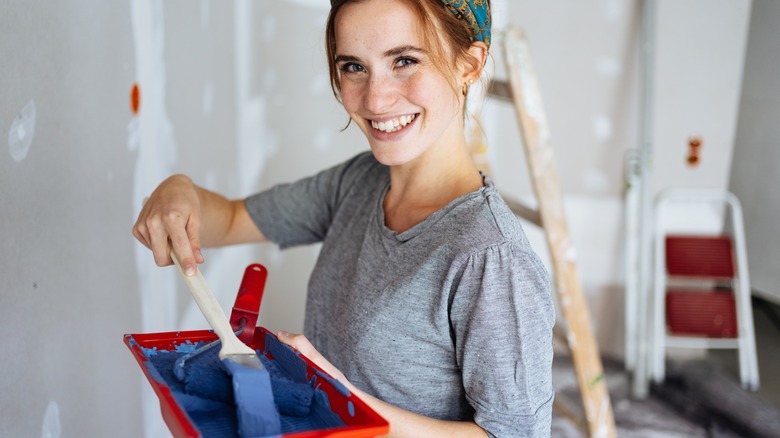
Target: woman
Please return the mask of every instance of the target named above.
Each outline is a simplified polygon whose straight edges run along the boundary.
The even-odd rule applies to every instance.
[[[490,38],[489,0],[333,0],[327,27],[327,50],[334,93],[368,141],[371,151],[297,183],[281,185],[243,200],[231,201],[194,185],[186,176],[171,176],[157,188],[140,214],[132,233],[153,252],[157,265],[170,265],[169,240],[190,276],[203,261],[200,247],[267,241],[286,247],[322,241],[319,259],[309,282],[304,336],[278,332],[279,338],[312,359],[389,421],[393,436],[549,436],[553,393],[551,378],[553,309],[547,273],[529,245],[520,224],[498,194],[491,180],[481,175],[469,157],[464,134],[465,101],[469,85],[480,78],[488,53]]]

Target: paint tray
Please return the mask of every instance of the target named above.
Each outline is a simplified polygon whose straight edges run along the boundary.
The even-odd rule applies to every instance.
[[[282,437],[296,438],[331,437],[357,438],[384,435],[389,431],[389,424],[362,401],[304,356],[278,341],[274,335],[263,327],[255,327],[267,273],[264,267],[256,264],[247,267],[230,319],[233,329],[243,328],[239,338],[257,351],[272,377],[310,384],[315,391],[310,413],[306,418],[281,415]],[[123,340],[131,351],[160,401],[161,413],[166,424],[174,437],[238,437],[234,404],[224,403],[199,398],[184,392],[183,386],[173,374],[172,369],[175,358],[201,344],[216,340],[217,336],[210,330],[198,330],[143,334],[126,334]]]

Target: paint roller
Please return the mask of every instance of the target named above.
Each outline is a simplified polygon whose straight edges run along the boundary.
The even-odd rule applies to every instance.
[[[190,352],[179,357],[174,364],[173,371],[176,378],[184,384],[184,391],[189,394],[230,404],[234,403],[230,377],[224,370],[217,359],[214,347],[219,346],[221,341],[218,340],[205,344]],[[271,376],[271,385],[275,404],[280,414],[289,416],[304,417],[309,415],[313,397],[314,391],[310,385],[305,383],[299,383]],[[241,329],[234,334],[240,335]]]

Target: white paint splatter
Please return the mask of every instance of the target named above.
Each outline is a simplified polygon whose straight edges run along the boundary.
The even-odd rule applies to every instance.
[[[628,3],[623,0],[601,0],[601,7],[603,18],[607,21],[612,22],[616,22],[620,20],[625,14],[625,3]]]
[[[204,28],[208,27],[210,20],[210,12],[211,0],[201,0],[200,9],[200,15],[201,27]]]
[[[333,129],[322,126],[317,128],[317,129],[314,135],[313,143],[315,148],[320,151],[326,151],[330,149],[333,145],[332,137]]]
[[[623,72],[623,63],[618,59],[610,57],[598,57],[595,61],[595,66],[596,72],[600,75],[608,78],[612,78],[620,76]]]
[[[601,142],[605,142],[609,140],[613,134],[613,125],[611,119],[607,116],[603,114],[597,114],[593,116],[593,129],[594,135],[597,140]]]
[[[598,193],[604,193],[608,191],[610,187],[610,180],[607,174],[599,168],[589,168],[585,170],[583,177],[583,185],[588,191]]]
[[[209,116],[212,114],[213,102],[213,82],[209,80],[204,87],[203,94],[203,113],[205,116]]]
[[[312,80],[309,86],[310,93],[314,95],[320,95],[327,94],[331,92],[330,83],[328,77],[323,75],[319,75]]]
[[[138,118],[134,117],[129,121],[127,128],[127,136],[128,134],[127,143],[128,151],[132,152],[136,151],[140,142],[140,138],[138,132]]]
[[[575,247],[569,244],[566,249],[564,253],[564,260],[568,262],[576,262],[577,258],[577,252]]]
[[[49,403],[46,409],[43,420],[41,438],[61,438],[61,424],[59,407],[57,402],[52,400]]]
[[[22,109],[12,123],[9,131],[8,138],[9,151],[13,161],[20,162],[25,159],[31,146],[35,130],[36,120],[36,107],[34,101],[30,100]]]

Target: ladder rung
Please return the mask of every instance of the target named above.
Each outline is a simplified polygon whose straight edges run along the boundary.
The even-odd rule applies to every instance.
[[[542,228],[542,222],[540,213],[538,210],[528,206],[520,201],[513,199],[502,194],[502,197],[510,208],[514,214]]]
[[[498,80],[492,80],[489,86],[487,91],[489,96],[504,100],[509,102],[513,102],[513,96],[511,91],[511,87],[508,81]]]

